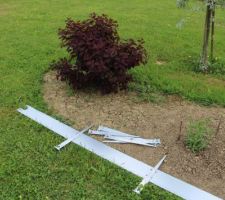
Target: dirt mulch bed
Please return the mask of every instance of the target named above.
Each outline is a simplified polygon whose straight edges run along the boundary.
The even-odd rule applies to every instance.
[[[117,94],[112,94],[104,96],[91,93],[77,92],[73,95],[68,95],[68,86],[63,82],[56,80],[55,72],[48,72],[44,78],[44,98],[48,105],[59,114],[73,122],[76,129],[81,129],[87,126],[90,121],[98,125],[103,125],[133,134],[137,134],[146,138],[160,138],[162,143],[159,147],[153,148],[129,144],[112,144],[113,147],[151,165],[155,165],[160,160],[164,154],[168,154],[166,162],[162,167],[162,171],[166,172],[174,176],[192,184],[220,197],[225,198],[225,109],[213,107],[211,108],[203,107],[180,99],[176,97],[168,97],[166,103],[160,105],[144,102],[138,102],[135,94],[122,92]],[[183,142],[185,137],[187,124],[191,120],[196,120],[210,117],[213,129],[217,132],[214,136],[209,147],[198,155],[192,153],[186,149]],[[220,119],[222,119],[219,131],[216,131]],[[181,120],[182,122],[182,129],[180,133]]]

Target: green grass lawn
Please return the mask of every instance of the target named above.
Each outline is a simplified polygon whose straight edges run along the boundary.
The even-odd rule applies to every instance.
[[[135,83],[134,88],[150,87],[157,91],[172,94],[179,94],[186,98],[206,104],[219,104],[225,107],[225,94],[223,77],[197,74],[190,71],[190,67],[186,64],[185,60],[198,56],[201,48],[201,43],[204,12],[192,13],[177,9],[175,1],[161,0],[115,0],[111,1],[87,0],[80,1],[76,0],[34,0],[30,1],[24,0],[0,0],[0,138],[0,199],[114,199],[122,199],[126,200],[133,199],[178,199],[154,186],[149,186],[140,197],[131,191],[139,184],[140,179],[125,171],[74,145],[69,145],[60,153],[56,152],[53,147],[63,140],[34,122],[20,115],[15,111],[18,107],[28,104],[50,114],[54,114],[47,107],[42,98],[42,76],[48,69],[50,61],[66,55],[64,50],[60,49],[57,34],[57,28],[64,26],[64,22],[67,17],[75,19],[85,19],[90,12],[105,13],[118,21],[120,25],[119,32],[123,38],[142,38],[146,41],[145,46],[149,54],[149,61],[147,65],[135,69],[130,72],[134,75]],[[225,22],[224,23],[225,11],[219,10],[217,18],[220,23],[216,28],[216,55],[221,58],[225,56],[224,48]],[[187,17],[187,22],[182,30],[176,29],[176,24],[182,17]],[[165,61],[164,65],[159,66],[155,64],[157,60]]]

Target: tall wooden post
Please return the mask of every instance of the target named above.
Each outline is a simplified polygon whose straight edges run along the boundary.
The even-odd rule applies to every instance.
[[[211,30],[211,45],[210,56],[210,60],[213,61],[214,57],[214,42],[215,28],[215,11],[216,1],[214,0],[213,3],[212,15]]]
[[[210,31],[211,21],[212,10],[210,5],[208,3],[207,6],[205,21],[204,32],[203,43],[201,59],[201,64],[200,69],[203,71],[207,71],[208,69],[208,47]]]

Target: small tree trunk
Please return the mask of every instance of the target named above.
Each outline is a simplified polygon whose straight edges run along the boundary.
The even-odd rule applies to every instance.
[[[201,59],[201,64],[200,69],[203,71],[207,71],[208,69],[208,47],[210,31],[210,27],[211,23],[210,24],[211,19],[211,15],[212,11],[209,4],[208,6],[207,4],[207,7],[205,21],[204,34],[203,45]]]
[[[212,12],[212,16],[211,31],[211,44],[210,57],[211,63],[213,61],[214,57],[214,42],[215,28],[215,0],[214,2],[214,6]]]

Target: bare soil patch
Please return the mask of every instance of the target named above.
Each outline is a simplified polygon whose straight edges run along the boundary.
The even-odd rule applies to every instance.
[[[77,92],[73,95],[68,95],[68,86],[63,82],[56,80],[55,72],[48,72],[44,78],[44,98],[50,107],[59,114],[72,121],[75,128],[80,129],[84,128],[90,122],[107,126],[130,133],[136,134],[148,138],[161,138],[162,145],[156,148],[145,147],[131,144],[112,144],[113,147],[151,165],[155,165],[160,160],[164,154],[168,155],[166,162],[162,167],[162,170],[170,174],[225,199],[225,114],[225,109],[217,107],[204,107],[182,100],[176,96],[168,97],[166,103],[159,105],[146,102],[138,102],[135,94],[123,92],[103,96],[99,94],[81,92]],[[219,132],[212,139],[209,148],[197,155],[192,153],[186,149],[183,142],[186,134],[186,130],[188,123],[191,119],[196,120],[204,118],[210,118],[212,122],[212,126],[215,131],[222,116],[222,119]],[[182,120],[182,129],[180,133],[180,126]]]
[[[9,5],[5,3],[0,3],[0,16],[4,16],[10,14],[8,13],[12,10],[12,6]]]

